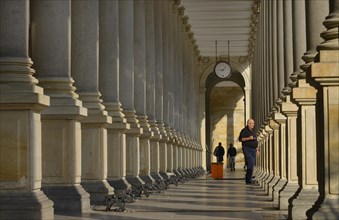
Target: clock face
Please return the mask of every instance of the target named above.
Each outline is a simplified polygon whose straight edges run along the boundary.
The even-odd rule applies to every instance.
[[[228,78],[226,77],[230,76],[231,70],[231,68],[229,64],[225,62],[220,62],[218,63],[217,63],[214,69],[215,72],[218,77],[223,78]]]

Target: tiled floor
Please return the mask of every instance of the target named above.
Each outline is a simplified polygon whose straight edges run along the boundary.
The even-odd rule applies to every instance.
[[[267,196],[264,196],[259,186],[246,186],[243,179],[244,175],[244,171],[238,171],[234,172],[226,172],[223,180],[206,179],[205,176],[185,183],[178,186],[171,185],[170,188],[163,193],[158,194],[154,194],[147,198],[143,197],[136,202],[126,205],[127,212],[105,212],[103,207],[98,207],[99,211],[92,210],[88,213],[83,213],[82,215],[60,214],[55,216],[55,220],[96,219],[115,219],[119,220],[152,219],[202,219],[206,220],[227,219],[241,220],[250,219],[269,219],[267,220],[287,219],[287,212],[278,211],[272,205]]]

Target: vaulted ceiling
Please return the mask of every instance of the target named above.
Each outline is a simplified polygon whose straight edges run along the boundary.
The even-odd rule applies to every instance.
[[[230,42],[229,46],[230,50],[230,56],[248,56],[251,49],[249,46],[254,40],[250,38],[254,34],[252,30],[255,28],[253,24],[253,15],[252,8],[255,7],[255,0],[181,0],[181,4],[185,9],[185,14],[188,18],[188,23],[191,24],[191,30],[194,34],[198,47],[201,56],[210,56],[214,57],[216,54],[216,40],[217,42],[217,50],[218,56],[228,56],[228,41]]]

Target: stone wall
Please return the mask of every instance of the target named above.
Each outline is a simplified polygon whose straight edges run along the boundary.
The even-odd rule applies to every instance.
[[[220,141],[225,148],[225,151],[227,150],[229,144],[232,142],[237,149],[239,153],[236,158],[237,164],[236,162],[237,167],[243,166],[244,159],[241,148],[241,144],[238,140],[239,133],[244,126],[245,117],[244,102],[244,93],[240,87],[214,87],[211,93],[211,142],[213,149],[217,146]],[[225,153],[224,162],[226,161],[226,153]],[[216,161],[216,158],[214,157],[213,161]]]

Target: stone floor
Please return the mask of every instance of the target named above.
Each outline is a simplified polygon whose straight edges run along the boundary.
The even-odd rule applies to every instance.
[[[170,188],[164,192],[159,194],[154,194],[147,198],[143,197],[136,202],[126,205],[127,212],[105,212],[103,207],[96,207],[97,211],[92,210],[88,213],[84,213],[80,215],[64,214],[55,215],[55,220],[100,219],[115,219],[119,220],[152,219],[202,219],[206,220],[227,219],[245,220],[250,219],[266,219],[270,220],[287,219],[287,212],[280,211],[273,207],[271,202],[267,196],[265,196],[259,186],[251,186],[245,185],[243,177],[245,173],[241,169],[234,172],[225,171],[224,180],[216,180],[208,178],[204,176],[198,179],[192,180],[178,186],[170,185]]]

